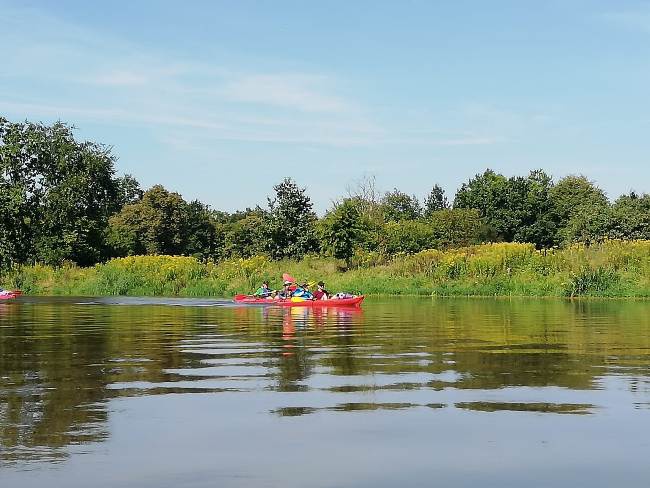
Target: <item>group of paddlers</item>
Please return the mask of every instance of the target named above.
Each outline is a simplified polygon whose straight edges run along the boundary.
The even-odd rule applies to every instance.
[[[295,301],[318,300],[328,300],[354,297],[347,293],[340,293],[332,294],[326,290],[324,281],[313,284],[307,282],[303,282],[299,284],[293,279],[286,279],[290,276],[285,274],[282,289],[278,290],[271,289],[266,281],[257,289],[253,296],[257,298],[269,300],[288,300]]]
[[[298,284],[288,280],[284,280],[282,290],[272,290],[269,286],[268,282],[263,282],[254,294],[255,297],[280,300],[282,299],[299,298],[305,300],[326,300],[331,298],[331,294],[325,289],[325,282],[319,281],[316,285],[316,290],[312,291],[310,283],[306,282]]]

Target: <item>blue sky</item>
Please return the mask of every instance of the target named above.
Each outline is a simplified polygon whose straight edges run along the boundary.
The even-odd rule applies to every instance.
[[[320,212],[364,175],[375,175],[381,190],[397,188],[423,198],[435,182],[452,194],[463,181],[489,167],[510,176],[541,167],[557,177],[578,172],[596,181],[613,198],[629,190],[650,191],[650,2],[630,1],[358,1],[206,1],[171,2],[0,1],[0,30],[4,44],[0,67],[0,113],[12,120],[67,121],[78,127],[77,136],[111,145],[118,159],[118,171],[132,174],[146,187],[157,183],[226,211],[265,203],[273,184],[290,175],[306,187]]]

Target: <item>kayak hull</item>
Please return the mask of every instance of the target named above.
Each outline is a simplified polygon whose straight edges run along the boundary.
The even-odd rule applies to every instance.
[[[0,293],[0,300],[6,300],[13,299],[21,295],[23,291],[17,290],[6,290],[6,292]]]
[[[308,300],[302,301],[280,300],[273,300],[249,297],[235,297],[233,302],[240,304],[252,304],[287,307],[360,307],[365,297],[363,294],[352,298],[333,299],[323,300]]]

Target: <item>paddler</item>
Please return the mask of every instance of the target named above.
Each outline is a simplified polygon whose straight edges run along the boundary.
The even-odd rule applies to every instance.
[[[272,291],[269,287],[268,282],[264,281],[262,284],[253,295],[256,297],[266,298],[272,295]]]
[[[284,299],[288,299],[292,296],[292,292],[291,288],[292,282],[290,281],[285,281],[283,284],[283,288],[279,293],[279,298]]]
[[[325,288],[325,284],[323,281],[319,281],[317,285],[317,289],[313,294],[315,299],[318,300],[325,300],[329,299],[330,295],[328,291]]]
[[[297,287],[295,291],[293,292],[292,297],[296,297],[305,299],[306,300],[310,300],[314,299],[314,298],[313,294],[309,291],[309,285],[306,281],[304,283]]]

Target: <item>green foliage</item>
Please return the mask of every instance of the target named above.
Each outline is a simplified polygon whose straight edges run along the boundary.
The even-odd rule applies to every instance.
[[[76,141],[69,126],[59,122],[51,126],[31,123],[11,123],[0,117],[0,244],[1,266],[37,261],[54,264],[69,260],[85,265],[100,261],[106,254],[104,230],[109,216],[119,208],[118,182],[114,178],[114,159],[108,148],[94,143]]]
[[[386,255],[402,254],[410,254],[418,252],[424,249],[436,247],[437,243],[435,239],[432,226],[425,222],[417,220],[405,220],[396,222],[389,222],[383,227],[380,244],[380,252]]]
[[[356,199],[346,199],[327,214],[320,224],[320,235],[326,250],[330,251],[335,258],[345,260],[346,266],[350,267],[355,248],[359,247],[361,243],[367,227],[364,223],[363,219],[359,210],[359,201]]]
[[[199,202],[188,203],[177,193],[170,192],[157,184],[145,193],[140,201],[124,206],[121,211],[110,219],[108,237],[109,242],[113,247],[117,255],[125,256],[143,254],[193,255],[200,258],[212,257],[218,254],[219,242],[215,226],[208,208]]]
[[[426,250],[410,255],[398,254],[387,260],[375,253],[361,251],[353,258],[357,267],[344,273],[339,272],[336,259],[308,257],[300,261],[291,260],[271,261],[262,255],[246,259],[230,259],[218,263],[201,261],[191,257],[151,256],[136,256],[115,259],[91,268],[81,268],[71,265],[56,268],[42,265],[15,267],[0,276],[0,284],[9,288],[20,288],[32,294],[144,295],[216,296],[229,297],[236,293],[249,293],[267,279],[273,288],[280,288],[283,271],[309,281],[324,279],[332,291],[344,290],[369,294],[565,296],[627,296],[650,297],[650,241],[604,241],[590,246],[576,244],[562,250],[537,250],[532,244],[510,243],[487,244],[448,250]]]
[[[225,236],[225,247],[224,252],[225,256],[247,258],[263,253],[266,247],[265,223],[265,219],[261,215],[251,214],[233,223],[229,226]]]
[[[144,193],[140,186],[139,182],[130,174],[127,174],[122,177],[117,179],[116,181],[118,188],[118,197],[119,209],[125,205],[135,203],[142,199]]]
[[[481,175],[477,175],[467,183],[457,192],[454,204],[454,208],[477,209],[487,225],[494,231],[498,240],[510,241],[531,242],[540,247],[552,246],[555,236],[555,226],[551,214],[549,196],[552,186],[552,179],[542,171],[533,171],[526,177],[516,177],[508,178],[489,170]]]
[[[413,220],[418,218],[422,215],[422,210],[419,202],[417,198],[402,192],[395,188],[394,190],[385,194],[381,200],[381,209],[385,220],[391,222],[398,222],[404,220]]]
[[[157,184],[144,193],[133,176],[114,177],[115,160],[109,149],[99,144],[75,141],[71,127],[61,123],[52,124],[12,123],[0,117],[0,271],[26,264],[42,263],[58,266],[68,262],[89,266],[115,256],[162,254],[193,256],[201,260],[229,260],[233,258],[251,258],[262,253],[275,260],[301,259],[320,250],[350,264],[385,263],[429,249],[447,249],[492,241],[533,243],[538,249],[567,248],[576,243],[591,245],[610,239],[650,239],[650,196],[631,193],[610,204],[603,191],[583,176],[568,176],[555,183],[544,171],[532,171],[526,176],[506,177],[489,169],[469,180],[457,192],[451,210],[441,186],[434,185],[422,209],[417,198],[395,189],[383,195],[378,191],[373,177],[362,179],[354,190],[347,189],[350,197],[332,209],[319,222],[305,190],[288,178],[274,187],[275,195],[266,211],[258,207],[232,213],[216,211],[198,201],[188,202]]]
[[[424,217],[430,217],[433,213],[445,210],[449,208],[448,201],[444,191],[440,186],[436,184],[433,187],[431,191],[425,200],[424,211]]]
[[[313,210],[313,206],[304,188],[299,188],[291,178],[285,178],[282,183],[274,186],[275,198],[269,200],[269,213],[266,228],[267,239],[266,244],[269,254],[275,259],[281,259],[287,257],[299,258],[307,254],[318,250],[318,242],[316,236],[316,216]]]
[[[608,227],[608,237],[615,239],[650,239],[650,195],[647,194],[639,195],[633,192],[628,195],[624,195],[617,199],[610,211],[610,221]]]
[[[474,209],[448,209],[432,212],[427,219],[432,229],[434,239],[438,248],[460,247],[479,243],[489,239],[489,230],[480,217],[478,210]]]
[[[583,176],[568,176],[563,178],[550,190],[549,195],[554,213],[560,222],[567,222],[577,213],[584,209],[600,209],[606,207],[609,203],[603,191],[585,177]]]

